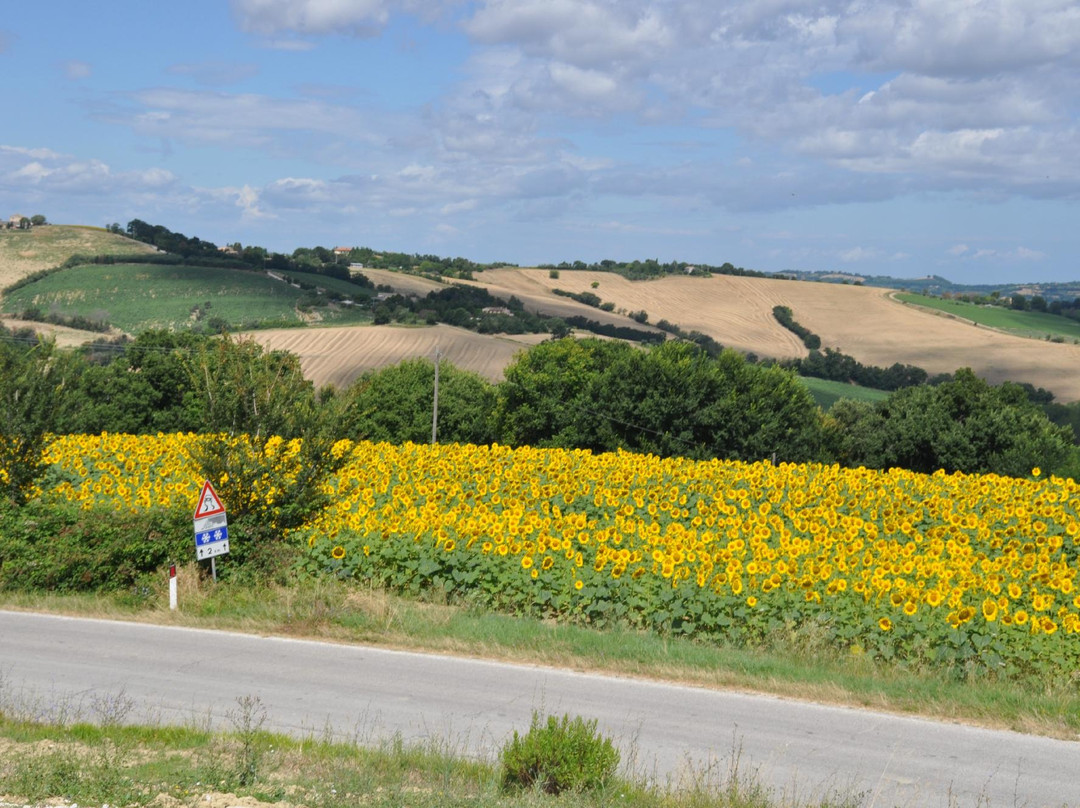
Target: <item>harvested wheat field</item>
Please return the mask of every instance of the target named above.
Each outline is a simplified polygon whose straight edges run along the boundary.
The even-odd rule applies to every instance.
[[[572,292],[591,292],[627,311],[644,310],[652,323],[664,318],[688,330],[699,330],[727,346],[764,356],[781,358],[806,355],[800,340],[777,324],[771,312],[775,305],[789,305],[797,321],[821,337],[824,345],[839,349],[866,364],[885,366],[898,362],[920,366],[932,373],[951,372],[966,365],[993,384],[1006,380],[1030,383],[1053,391],[1060,401],[1080,401],[1080,346],[1022,338],[929,313],[889,299],[888,289],[719,275],[711,277],[672,276],[652,281],[629,281],[613,273],[562,271],[559,278],[550,278],[547,269],[498,269],[476,275],[493,293],[547,295],[554,301],[564,300],[550,293],[553,287]]]
[[[528,275],[506,274],[501,273],[531,272],[536,270],[489,270],[475,274],[475,281],[453,279],[452,284],[485,288],[494,296],[504,300],[512,296],[517,297],[528,311],[541,313],[555,317],[581,316],[592,321],[620,326],[626,326],[652,332],[660,332],[655,327],[636,323],[624,314],[604,311],[552,293],[550,288],[532,281]],[[399,293],[421,296],[451,285],[388,270],[363,269],[359,271],[377,285],[389,286]],[[495,284],[490,283],[491,278],[498,278],[501,283]]]
[[[389,286],[397,293],[404,295],[414,295],[422,297],[433,291],[437,291],[446,288],[449,284],[414,275],[388,270],[366,268],[352,271],[354,276],[358,274],[365,276],[377,286]]]
[[[99,228],[79,226],[45,225],[26,230],[9,230],[0,232],[0,288],[5,287],[34,272],[59,266],[71,256],[77,254],[95,255],[102,254],[139,254],[155,252],[155,248]]]
[[[299,357],[304,375],[318,387],[330,384],[343,389],[366,371],[396,364],[404,360],[421,357],[433,359],[437,344],[441,357],[458,368],[477,373],[494,382],[502,379],[504,368],[510,364],[516,354],[547,338],[544,334],[522,335],[483,335],[451,326],[412,327],[384,325],[298,329],[279,329],[249,332],[244,334],[269,349],[285,350]]]

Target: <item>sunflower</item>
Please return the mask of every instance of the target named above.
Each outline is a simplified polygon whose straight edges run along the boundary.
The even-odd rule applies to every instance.
[[[332,548],[331,554],[334,559],[340,560],[344,558],[346,554],[345,548],[341,545],[337,545]]]

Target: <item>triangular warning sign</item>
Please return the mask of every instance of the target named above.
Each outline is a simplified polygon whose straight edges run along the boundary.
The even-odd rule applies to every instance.
[[[213,515],[225,513],[225,508],[213,487],[209,481],[205,480],[199,497],[194,515],[195,519]]]

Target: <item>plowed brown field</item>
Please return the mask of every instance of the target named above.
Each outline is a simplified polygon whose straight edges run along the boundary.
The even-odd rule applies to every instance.
[[[329,384],[343,389],[364,372],[419,357],[433,359],[437,345],[441,357],[458,368],[477,373],[493,381],[501,380],[503,371],[517,353],[545,339],[547,335],[489,336],[445,325],[426,327],[385,326],[263,330],[245,334],[268,349],[285,350],[298,356],[305,376],[318,387]]]
[[[1016,337],[900,304],[888,297],[888,291],[878,288],[728,276],[699,277],[672,276],[653,281],[630,281],[610,273],[563,271],[555,280],[543,269],[498,269],[476,274],[477,279],[494,293],[519,295],[528,292],[536,300],[547,296],[553,303],[566,300],[551,293],[553,287],[572,292],[589,291],[625,310],[646,310],[652,323],[664,318],[688,330],[700,330],[727,346],[764,356],[781,358],[806,354],[799,340],[773,320],[772,308],[777,305],[790,306],[797,321],[821,337],[824,345],[837,348],[866,364],[885,366],[898,362],[920,366],[933,373],[950,372],[966,366],[994,384],[1006,380],[1031,383],[1052,390],[1061,401],[1080,400],[1080,346]]]

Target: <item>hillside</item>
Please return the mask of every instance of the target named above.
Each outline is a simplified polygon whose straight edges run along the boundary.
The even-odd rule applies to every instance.
[[[0,309],[10,318],[32,308],[66,317],[76,316],[107,323],[132,335],[150,329],[184,330],[204,321],[208,327],[218,322],[234,330],[269,322],[276,324],[322,322],[356,323],[371,320],[366,305],[339,305],[330,299],[330,294],[368,301],[368,290],[343,280],[297,273],[290,274],[296,284],[269,273],[209,267],[130,264],[71,266],[9,292],[0,303]]]
[[[890,300],[888,291],[879,288],[716,275],[711,277],[671,276],[652,281],[629,281],[612,273],[563,271],[557,279],[543,269],[497,269],[477,274],[477,281],[497,295],[528,295],[540,305],[545,299],[555,306],[567,301],[552,292],[556,288],[572,292],[590,292],[626,311],[645,310],[652,324],[663,318],[688,330],[699,330],[729,347],[763,356],[782,358],[806,355],[799,338],[782,328],[771,315],[773,306],[789,305],[797,321],[821,336],[824,345],[839,349],[866,364],[885,366],[898,362],[920,366],[932,373],[951,372],[966,365],[993,384],[1008,380],[1026,382],[1052,390],[1061,402],[1080,400],[1080,346],[1027,339],[937,315]]]
[[[27,230],[0,230],[0,289],[5,287],[32,273],[61,265],[71,256],[77,254],[97,255],[102,254],[146,254],[155,252],[153,247],[100,228],[85,226],[59,225],[46,225]]]
[[[318,387],[328,384],[345,387],[366,371],[396,364],[404,360],[422,357],[433,359],[437,345],[441,357],[458,368],[477,373],[494,382],[502,379],[503,370],[519,352],[545,339],[548,335],[489,336],[450,326],[413,327],[384,325],[380,326],[336,327],[301,329],[272,329],[249,332],[245,334],[270,350],[284,350],[299,356],[304,375]]]

